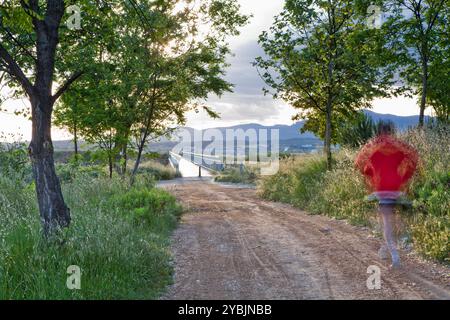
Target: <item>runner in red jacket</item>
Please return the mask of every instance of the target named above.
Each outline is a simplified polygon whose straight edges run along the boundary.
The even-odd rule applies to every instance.
[[[384,227],[383,228],[386,245],[391,255],[393,267],[400,267],[400,260],[393,234],[394,210],[394,206],[416,170],[418,162],[418,156],[417,152],[414,148],[397,138],[393,134],[395,129],[391,123],[379,123],[378,135],[363,146],[357,157],[355,162],[356,166],[361,172],[365,176],[367,184],[379,202],[379,214]]]

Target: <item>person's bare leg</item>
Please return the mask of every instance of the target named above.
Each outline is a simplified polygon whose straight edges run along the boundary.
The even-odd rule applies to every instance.
[[[379,249],[378,252],[379,257],[383,260],[387,260],[389,258],[389,254],[388,249],[385,243],[386,242],[384,242]],[[378,215],[379,231],[383,233],[383,225],[384,225],[382,216],[381,211],[380,211]],[[384,235],[383,236],[384,238]]]
[[[383,221],[383,233],[387,248],[388,249],[392,259],[392,267],[400,267],[400,259],[394,235],[393,228],[395,222],[394,209],[394,205],[385,205],[381,204],[379,210],[380,214]]]

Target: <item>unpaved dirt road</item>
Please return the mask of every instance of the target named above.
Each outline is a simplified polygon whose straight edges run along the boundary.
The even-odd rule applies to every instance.
[[[374,237],[369,230],[321,216],[311,216],[288,205],[264,201],[257,197],[256,190],[221,186],[216,184],[192,181],[186,184],[162,186],[174,194],[187,209],[173,237],[173,247],[175,270],[174,283],[162,299],[450,299],[450,281],[449,268],[424,262],[412,255],[402,254],[404,266],[399,272],[390,270],[387,262],[380,260],[376,252],[382,241]],[[381,268],[381,290],[368,290],[366,283],[368,276],[367,269],[371,264]]]

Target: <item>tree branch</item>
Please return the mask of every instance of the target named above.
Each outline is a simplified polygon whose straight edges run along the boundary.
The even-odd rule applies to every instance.
[[[57,102],[56,101],[70,86],[73,83],[80,77],[81,77],[84,72],[80,71],[79,71],[75,73],[56,91],[52,98],[53,102]]]
[[[21,84],[24,89],[31,98],[34,88],[32,84],[25,74],[14,59],[4,47],[0,43],[0,58],[4,63],[5,68],[6,66],[6,71]]]
[[[442,6],[444,5],[445,1],[446,0],[442,0],[437,6],[437,8],[432,8],[437,10],[436,11],[434,14],[434,16],[430,17],[430,20],[427,27],[427,33],[433,28],[434,24],[436,21],[439,15]]]
[[[20,41],[16,39],[12,33],[6,28],[3,25],[1,19],[0,20],[0,27],[8,36],[12,41],[15,44],[21,49],[29,56],[35,61],[33,62],[37,62],[37,60],[32,54]]]

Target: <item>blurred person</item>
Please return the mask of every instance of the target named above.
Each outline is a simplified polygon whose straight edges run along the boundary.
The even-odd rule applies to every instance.
[[[356,158],[355,165],[365,177],[368,187],[373,192],[368,198],[378,200],[379,206],[378,212],[380,224],[382,227],[385,244],[380,249],[379,253],[382,258],[386,258],[388,253],[391,255],[392,267],[397,268],[401,266],[400,258],[397,246],[397,240],[395,236],[395,218],[394,209],[400,197],[404,194],[403,191],[416,170],[418,161],[418,153],[413,147],[395,137],[395,127],[393,123],[380,121],[377,128],[377,135],[362,147]]]

